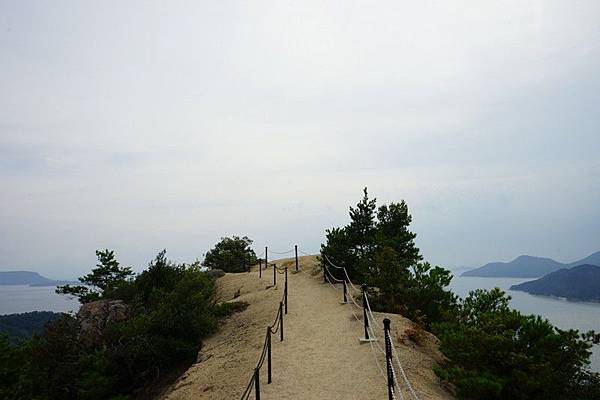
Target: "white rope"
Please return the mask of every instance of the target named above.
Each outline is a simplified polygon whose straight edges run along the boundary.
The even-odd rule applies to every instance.
[[[306,256],[313,256],[313,254],[309,254],[304,252],[299,248],[298,247],[298,252]]]
[[[331,261],[327,256],[326,254],[322,254],[325,258],[328,263],[333,267],[337,269],[345,269],[344,267],[340,267],[336,265],[332,262]]]
[[[371,317],[371,320],[375,320],[374,315],[373,317],[373,312],[372,312],[368,298],[368,296],[365,296],[366,300],[366,305],[369,313]],[[379,324],[378,321],[375,321],[376,326],[380,329],[383,329],[382,325]]]
[[[398,353],[392,341],[392,351],[393,355],[402,375],[403,379],[412,395],[415,400],[419,400],[419,397],[417,396],[410,383],[404,369],[401,364],[397,353]]]
[[[324,266],[324,269],[327,271],[329,279],[330,278],[334,278],[332,279],[339,283],[345,282],[343,281],[345,280],[341,280],[334,277],[331,273],[327,267],[328,266]]]
[[[272,250],[268,250],[270,254],[271,253],[280,255],[282,254],[286,254],[290,253],[294,251],[294,249],[292,249],[282,252],[277,252]]]
[[[381,367],[377,358],[377,355],[373,346],[373,341],[369,341],[370,347],[371,347],[371,351],[375,360],[377,366],[383,378],[386,379],[386,374]]]
[[[400,399],[403,400],[404,400],[404,397],[400,389],[400,386],[397,380],[396,374],[393,365],[393,363],[391,363],[391,369],[394,382],[395,386],[393,388],[392,393],[394,398],[395,398],[395,394],[396,388],[398,391],[399,396],[400,394]]]

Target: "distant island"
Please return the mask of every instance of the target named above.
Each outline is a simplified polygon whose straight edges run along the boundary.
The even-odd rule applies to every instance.
[[[578,301],[591,301],[600,302],[600,267],[595,265],[586,264],[566,269],[561,269],[551,273],[539,279],[511,286],[511,290],[523,291],[531,294],[553,296],[565,298]]]
[[[526,278],[537,278],[559,270],[585,264],[600,265],[600,250],[589,256],[571,263],[561,263],[549,258],[536,257],[525,255],[520,256],[509,262],[495,262],[489,263],[481,267],[465,272],[460,276],[489,277],[503,277]]]
[[[41,286],[55,286],[76,283],[72,281],[54,280],[45,277],[36,272],[28,271],[0,271],[0,286],[18,285]]]

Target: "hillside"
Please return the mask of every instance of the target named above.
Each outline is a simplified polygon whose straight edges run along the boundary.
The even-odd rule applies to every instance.
[[[53,280],[45,277],[36,272],[28,271],[0,271],[0,286],[5,285],[19,285],[42,286],[52,286],[61,285],[69,283],[74,283],[69,281],[63,281]]]
[[[356,320],[350,304],[340,304],[342,292],[323,282],[315,256],[300,257],[300,265],[304,272],[295,273],[293,259],[275,261],[279,266],[289,266],[289,312],[284,319],[285,338],[283,342],[273,335],[273,384],[266,385],[266,368],[261,369],[261,399],[378,399],[387,398],[386,382],[378,366],[385,368],[383,355],[375,360],[370,344],[361,344],[358,339],[364,335],[362,322]],[[261,280],[256,267],[249,273],[227,274],[217,281],[222,299],[231,301],[237,291],[241,295],[232,301],[244,301],[250,303],[247,309],[228,318],[220,331],[205,342],[196,363],[170,388],[160,398],[166,400],[203,399],[239,399],[248,383],[261,352],[266,328],[275,318],[283,287],[284,275],[277,275],[278,285],[272,286],[272,268],[264,272]],[[393,337],[408,377],[420,399],[452,399],[451,395],[441,387],[431,368],[441,357],[437,349],[437,339],[428,333],[422,348],[410,342],[404,344],[399,340],[405,330],[413,325],[410,321],[398,315],[375,313],[375,318],[380,321],[386,316],[392,320]],[[403,386],[403,395],[409,396]],[[358,312],[357,319],[363,319]],[[381,337],[378,345],[383,345]]]
[[[577,266],[570,269],[562,269],[549,274],[539,279],[511,286],[511,290],[525,291],[531,294],[561,297],[573,300],[588,301],[600,301],[600,267],[593,265],[586,264]]]
[[[565,264],[554,260],[550,258],[546,258],[523,255],[509,262],[493,262],[472,270],[463,273],[462,276],[493,277],[535,278],[537,278],[561,269],[586,264],[600,265],[600,250],[580,260]]]
[[[12,342],[21,339],[25,339],[29,338],[35,334],[42,332],[44,325],[48,322],[62,317],[63,313],[58,313],[46,311],[36,311],[32,312],[22,313],[16,314],[0,315],[0,334],[6,334]]]

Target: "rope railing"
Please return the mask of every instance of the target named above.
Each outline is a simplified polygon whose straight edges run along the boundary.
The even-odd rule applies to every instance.
[[[399,371],[403,381],[414,400],[420,400],[413,388],[399,359],[398,352],[393,343],[390,333],[390,322],[387,318],[383,320],[383,329],[376,319],[371,308],[366,285],[358,287],[352,282],[345,267],[334,264],[327,255],[323,254],[323,281],[331,286],[335,291],[339,290],[339,284],[343,284],[344,296],[343,304],[350,303],[350,311],[358,323],[362,322],[353,309],[362,310],[365,336],[361,341],[369,343],[371,352],[378,370],[384,379],[387,378],[389,400],[404,399],[396,372],[396,366]],[[264,263],[266,269],[270,264],[273,268],[273,285],[276,285],[276,275],[285,274],[285,288],[278,312],[273,325],[268,326],[262,352],[253,374],[243,395],[242,400],[248,399],[254,389],[255,399],[260,400],[260,370],[266,360],[268,360],[268,381],[269,385],[272,379],[271,356],[271,335],[279,333],[283,342],[283,325],[284,313],[287,314],[287,267],[279,266],[275,263],[268,262],[267,256],[269,248],[265,247],[265,256]],[[316,277],[299,268],[298,253],[308,256],[312,256],[294,245],[294,249],[283,252],[270,251],[274,254],[287,254],[294,251],[296,259],[296,270],[312,278]],[[385,349],[381,347],[378,340],[375,327],[384,331]],[[340,270],[343,274],[342,279],[338,279],[329,268]],[[386,373],[379,362],[380,356],[385,355]],[[358,293],[362,294],[362,305],[358,303],[355,297]],[[262,278],[262,262],[259,265],[260,270],[259,274]],[[285,313],[283,307],[285,303]]]
[[[365,339],[360,339],[370,343],[371,350],[380,373],[384,373],[379,364],[375,347],[381,353],[386,355],[386,363],[389,357],[388,377],[388,387],[389,399],[396,399],[395,395],[398,394],[401,400],[405,399],[400,390],[394,366],[394,362],[400,371],[402,379],[414,400],[420,400],[412,386],[400,361],[397,350],[391,339],[389,331],[389,319],[383,319],[384,327],[382,328],[374,316],[369,301],[365,284],[360,290],[355,286],[351,280],[345,267],[335,265],[326,254],[322,254],[323,258],[329,266],[323,264],[324,281],[330,284],[332,288],[337,289],[337,287],[329,281],[333,279],[336,283],[343,282],[345,292],[348,284],[355,292],[362,292],[363,296],[363,306],[361,307],[355,300],[353,295],[347,296],[344,291],[344,303],[347,303],[346,299],[350,297],[350,305],[359,309],[363,309],[363,320],[365,331]],[[387,345],[385,350],[378,344],[377,337],[372,325],[376,325],[379,329],[384,329],[384,337],[387,344],[389,341],[389,351]],[[344,279],[339,279],[334,276],[329,269],[330,267],[343,271]],[[351,306],[351,311],[355,319],[360,322],[359,318],[355,314]],[[386,327],[386,321],[388,321],[388,325]]]
[[[272,325],[268,325],[260,357],[255,367],[252,375],[246,388],[241,397],[241,400],[248,400],[254,390],[255,400],[260,400],[260,371],[267,360],[267,384],[272,384],[272,373],[271,340],[272,336],[279,333],[280,341],[284,341],[284,316],[288,311],[288,267],[279,267],[274,263],[270,263],[273,267],[274,279],[277,274],[285,274],[285,284],[283,293],[275,319]],[[270,265],[265,258],[265,266]],[[262,262],[258,267],[262,269]],[[265,248],[265,255],[267,252],[267,248]],[[277,283],[274,280],[274,285]]]

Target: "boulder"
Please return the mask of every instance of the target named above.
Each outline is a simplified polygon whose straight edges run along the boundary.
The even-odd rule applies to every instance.
[[[130,307],[121,300],[99,300],[89,303],[83,304],[77,314],[77,319],[80,325],[80,334],[82,339],[89,344],[98,344],[102,342],[105,329],[109,324],[125,320],[130,316]]]
[[[225,275],[225,273],[223,270],[219,269],[211,269],[207,271],[207,273],[208,275],[216,279],[221,277]]]

